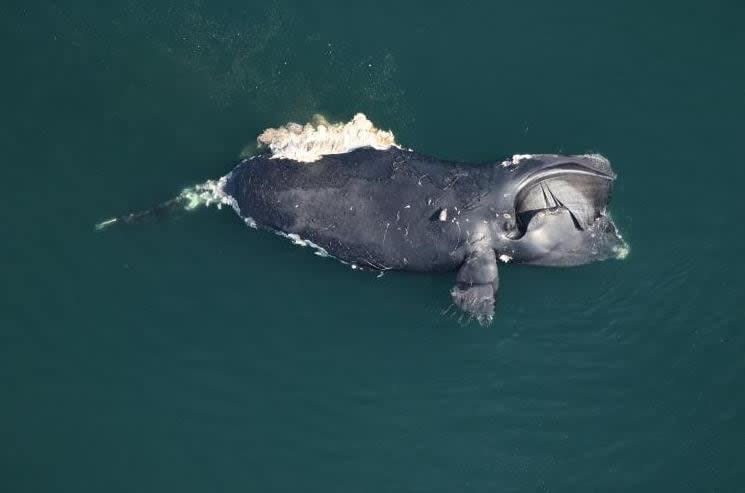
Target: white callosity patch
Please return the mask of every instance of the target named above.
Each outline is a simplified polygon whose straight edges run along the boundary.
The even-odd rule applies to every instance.
[[[271,151],[273,159],[289,159],[304,163],[312,163],[326,155],[341,154],[363,147],[372,147],[379,150],[384,150],[393,147],[399,147],[392,132],[378,129],[367,118],[364,114],[358,113],[348,123],[328,123],[324,117],[317,115],[314,122],[303,125],[291,123],[281,127],[267,129],[258,136],[257,141],[260,146],[267,147]]]
[[[498,259],[504,263],[507,263],[511,261],[512,259],[513,258],[509,255],[505,254],[500,254],[498,258],[500,258]]]

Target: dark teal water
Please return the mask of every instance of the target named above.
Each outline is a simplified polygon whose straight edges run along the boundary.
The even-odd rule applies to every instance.
[[[745,335],[743,331],[743,139],[745,128],[745,9],[739,1],[616,2],[562,1],[421,3],[328,1],[276,2],[125,0],[114,4],[83,0],[72,2],[3,2],[0,6],[0,139],[3,207],[0,227],[0,492],[402,491],[441,492],[745,491]],[[359,110],[396,133],[399,143],[444,158],[484,160],[531,152],[601,152],[611,159],[620,177],[613,203],[614,217],[633,248],[628,259],[565,270],[505,266],[496,323],[486,329],[443,314],[453,276],[359,274],[270,234],[249,230],[230,211],[202,210],[138,226],[95,233],[93,225],[102,219],[169,199],[183,187],[222,175],[261,129],[321,113],[344,121]]]

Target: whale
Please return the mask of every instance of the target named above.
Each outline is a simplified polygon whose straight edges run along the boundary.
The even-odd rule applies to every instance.
[[[563,267],[625,257],[630,249],[613,222],[608,209],[616,176],[608,159],[599,154],[522,154],[487,162],[466,162],[438,159],[398,145],[392,133],[378,130],[361,113],[345,124],[332,124],[322,121],[303,126],[294,124],[265,131],[257,140],[264,150],[240,160],[229,173],[216,181],[210,181],[166,203],[167,207],[185,201],[193,205],[214,202],[230,205],[249,226],[278,233],[325,256],[331,256],[355,269],[376,271],[451,272],[455,274],[450,296],[454,305],[481,324],[492,323],[499,286],[499,264],[507,263]],[[136,214],[125,216],[124,220],[140,217]]]

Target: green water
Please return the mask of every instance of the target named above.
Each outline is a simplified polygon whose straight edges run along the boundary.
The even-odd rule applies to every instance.
[[[377,2],[122,1],[4,2],[0,6],[0,135],[2,191],[0,263],[0,492],[473,492],[745,491],[745,335],[743,331],[743,139],[745,128],[745,7],[738,0],[657,2]],[[359,273],[276,236],[248,229],[230,210],[203,209],[140,225],[96,233],[96,221],[172,198],[181,188],[223,175],[263,128],[320,114],[344,121],[360,110],[404,145],[445,159],[484,160],[531,152],[604,153],[620,175],[611,210],[633,249],[628,259],[563,270],[508,265],[501,270],[502,287],[496,319],[491,327],[463,325],[444,311],[453,276]]]

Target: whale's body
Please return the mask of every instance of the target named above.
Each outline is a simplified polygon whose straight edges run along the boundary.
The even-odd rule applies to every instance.
[[[321,247],[336,258],[359,267],[384,270],[441,271],[453,270],[462,262],[469,243],[474,238],[485,210],[478,206],[480,197],[488,194],[494,168],[440,161],[402,149],[377,150],[365,148],[340,155],[331,155],[311,164],[299,164],[295,161],[261,156],[241,162],[229,175],[224,191],[237,201],[241,216],[252,219],[260,226],[296,235]]]
[[[346,123],[330,124],[319,116],[314,124],[293,124],[266,130],[256,139],[265,152],[239,162],[229,174],[184,190],[179,196],[152,209],[103,221],[96,228],[101,229],[115,223],[130,223],[180,207],[190,209],[205,204],[230,204],[248,225],[274,231],[359,269],[383,271],[398,270],[422,272],[457,271],[456,282],[451,294],[454,304],[484,323],[492,319],[498,284],[498,261],[551,266],[571,266],[612,258],[623,258],[629,250],[606,211],[616,177],[607,158],[596,154],[567,156],[554,154],[518,155],[503,161],[472,163],[439,160],[398,146],[392,132],[378,129],[361,113]]]
[[[573,156],[549,155],[515,156],[512,160],[478,164],[444,161],[394,146],[384,149],[362,148],[343,153],[326,155],[309,164],[265,154],[241,161],[223,181],[222,192],[228,196],[238,212],[248,223],[298,238],[353,266],[373,270],[444,271],[458,270],[457,282],[452,294],[456,305],[483,321],[491,319],[498,281],[497,260],[549,265],[575,265],[623,255],[626,247],[604,211],[615,175],[606,159],[597,155]]]

